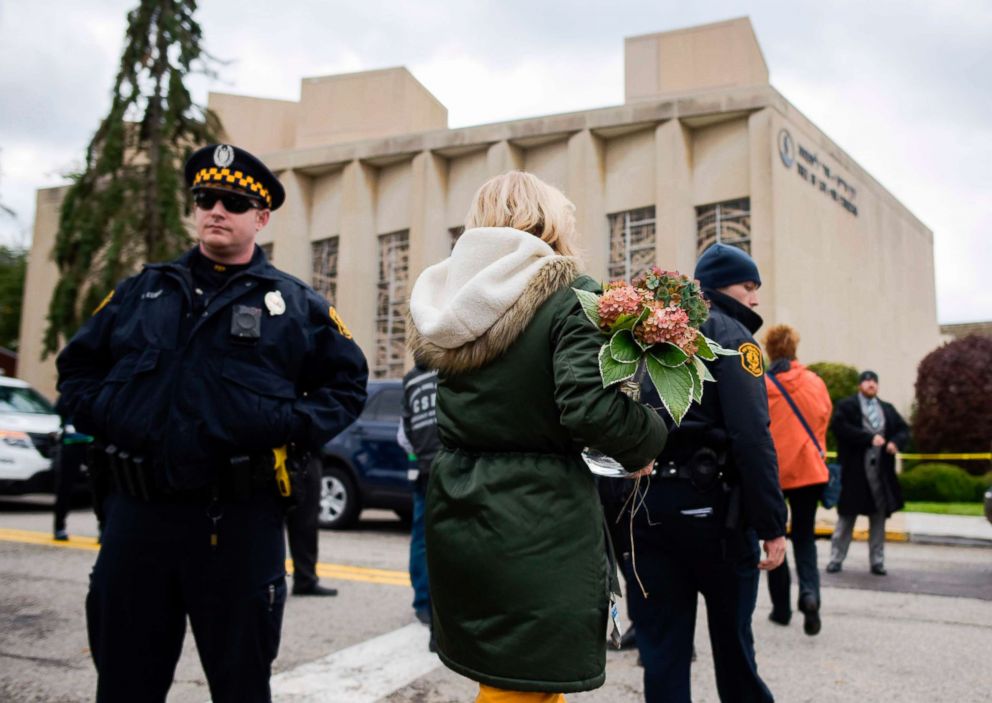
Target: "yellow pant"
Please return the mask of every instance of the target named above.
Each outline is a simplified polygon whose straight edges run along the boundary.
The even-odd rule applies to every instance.
[[[500,689],[480,684],[480,691],[475,703],[567,703],[564,695],[560,693],[520,692]]]

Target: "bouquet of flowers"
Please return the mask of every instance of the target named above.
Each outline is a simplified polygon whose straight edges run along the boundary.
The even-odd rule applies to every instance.
[[[694,401],[702,401],[704,381],[715,381],[703,361],[715,359],[717,355],[737,355],[738,351],[725,349],[698,331],[709,315],[709,303],[702,297],[698,284],[687,276],[653,267],[629,283],[622,281],[609,282],[601,295],[573,288],[586,315],[607,338],[599,354],[599,366],[604,388],[631,379],[638,381],[645,370],[669,414],[678,425]]]

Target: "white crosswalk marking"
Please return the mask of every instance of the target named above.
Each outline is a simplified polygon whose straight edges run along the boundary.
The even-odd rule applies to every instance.
[[[415,623],[331,654],[325,657],[271,677],[272,698],[275,703],[373,703],[440,666],[440,661],[435,654],[428,651],[429,630],[421,624]]]

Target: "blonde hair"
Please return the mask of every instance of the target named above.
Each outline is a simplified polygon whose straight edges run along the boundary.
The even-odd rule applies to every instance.
[[[771,327],[764,336],[764,344],[765,350],[771,360],[787,359],[792,360],[796,359],[796,351],[800,338],[798,332],[790,326],[782,324]]]
[[[509,227],[533,234],[552,247],[557,253],[567,256],[577,256],[573,243],[575,236],[575,206],[562,192],[532,174],[520,171],[511,171],[486,181],[477,191],[466,217],[466,229],[481,227]]]

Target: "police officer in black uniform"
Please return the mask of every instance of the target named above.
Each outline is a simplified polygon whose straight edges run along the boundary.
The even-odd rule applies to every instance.
[[[646,597],[635,579],[628,587],[631,614],[637,627],[637,642],[644,668],[645,696],[647,703],[691,701],[690,673],[698,593],[705,597],[718,691],[721,701],[773,701],[771,694],[756,671],[751,623],[758,587],[758,569],[774,568],[784,559],[786,510],[779,484],[777,461],[770,431],[761,352],[752,336],[763,320],[750,309],[756,305],[760,277],[754,261],[740,249],[718,243],[709,248],[698,261],[695,274],[711,306],[709,318],[702,327],[703,334],[739,355],[719,356],[707,365],[717,384],[708,384],[701,404],[693,405],[679,427],[672,430],[645,499],[634,520],[634,560]],[[760,561],[758,539],[764,540],[765,559]],[[650,402],[652,389],[645,387],[645,400]]]
[[[250,153],[230,145],[214,145],[195,151],[185,166],[186,183],[192,188],[197,246],[174,262],[150,265],[115,288],[58,357],[62,413],[73,417],[78,429],[97,438],[92,467],[108,493],[97,507],[106,515],[101,548],[93,571],[86,605],[89,640],[98,675],[97,701],[165,701],[189,619],[213,701],[270,701],[270,666],[277,653],[286,591],[284,519],[287,467],[349,425],[361,412],[366,396],[366,361],[336,311],[306,284],[272,267],[254,239],[284,199],[284,190],[269,169]]]

